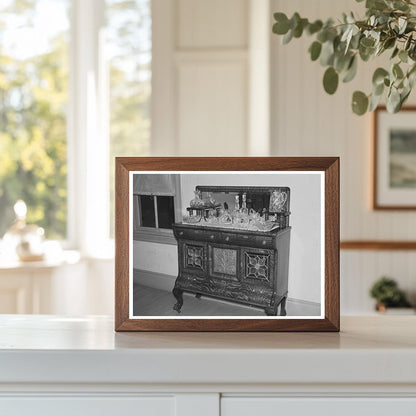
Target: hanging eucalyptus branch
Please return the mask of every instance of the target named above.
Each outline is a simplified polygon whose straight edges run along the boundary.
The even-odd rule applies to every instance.
[[[312,22],[296,13],[289,19],[284,13],[274,13],[273,33],[283,36],[283,44],[287,44],[294,38],[299,38],[304,34],[313,35],[315,39],[309,47],[309,53],[312,61],[319,60],[321,65],[327,68],[323,77],[323,84],[325,91],[329,94],[334,94],[337,90],[340,78],[343,82],[349,82],[354,78],[357,72],[357,64],[359,59],[365,62],[376,56],[391,52],[390,60],[391,64],[388,68],[379,67],[375,71],[372,78],[372,92],[368,95],[360,91],[354,91],[352,98],[352,109],[355,114],[362,115],[369,111],[373,111],[387,92],[386,103],[387,110],[392,113],[398,112],[414,87],[416,71],[416,0],[366,0],[366,17],[361,20],[357,19],[352,12],[348,15],[344,13],[341,21],[336,23],[331,18],[324,22],[317,20]],[[356,0],[359,4],[365,0]]]

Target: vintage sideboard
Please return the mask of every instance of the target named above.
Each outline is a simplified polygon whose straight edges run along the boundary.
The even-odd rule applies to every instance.
[[[283,187],[268,188],[262,187],[220,187],[196,187],[197,191],[215,196],[216,201],[235,199],[242,201],[242,195],[247,202],[247,209],[275,218],[275,228],[269,231],[235,228],[232,224],[222,225],[217,223],[213,225],[207,224],[203,217],[198,223],[174,223],[173,228],[174,234],[178,242],[178,266],[179,272],[174,286],[173,293],[177,301],[173,308],[180,312],[183,302],[183,292],[195,293],[197,297],[204,295],[264,309],[266,315],[277,315],[279,304],[281,317],[286,315],[285,307],[288,291],[288,280],[290,237],[289,214],[290,192],[289,188]],[[273,192],[284,192],[286,198],[278,213],[271,211],[270,199]]]

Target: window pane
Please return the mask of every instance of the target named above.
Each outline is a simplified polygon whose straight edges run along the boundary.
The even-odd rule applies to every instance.
[[[155,227],[156,225],[155,219],[154,200],[154,196],[148,196],[140,195],[139,198],[140,207],[139,205],[140,213],[141,223],[140,225],[144,227]]]
[[[66,238],[67,210],[66,171],[67,167],[66,142],[66,112],[68,89],[69,0],[2,0],[0,6],[0,239],[14,219],[13,206],[17,199],[23,199],[28,207],[27,221],[44,227],[48,238]]]
[[[144,156],[149,154],[150,124],[151,68],[151,0],[106,0],[107,38],[107,53],[109,69],[110,87],[109,95],[110,99],[110,210],[110,235],[114,237],[114,156]]]
[[[159,228],[172,229],[172,225],[174,221],[174,200],[173,196],[158,196],[157,199],[158,218],[158,222]]]

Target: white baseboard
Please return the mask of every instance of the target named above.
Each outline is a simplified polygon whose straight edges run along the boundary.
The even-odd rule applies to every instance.
[[[320,308],[321,304],[318,302],[316,302],[305,300],[289,297],[288,296],[288,301],[289,301],[296,304],[307,305],[307,306],[316,307]]]
[[[175,284],[176,276],[161,273],[139,269],[133,269],[133,283],[139,284],[145,286],[171,292]]]

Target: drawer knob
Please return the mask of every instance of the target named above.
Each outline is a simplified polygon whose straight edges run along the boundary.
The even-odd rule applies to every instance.
[[[262,245],[266,245],[267,243],[266,239],[265,241],[264,239],[262,242]]]
[[[182,236],[184,234],[182,230],[180,233],[179,231],[179,235]]]
[[[225,239],[226,242],[227,240],[227,243],[230,239],[228,235]]]
[[[211,235],[210,238],[212,241],[214,239],[214,235]]]

